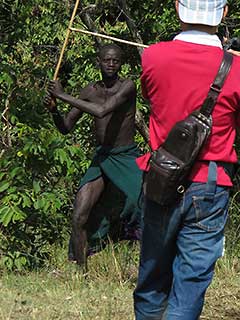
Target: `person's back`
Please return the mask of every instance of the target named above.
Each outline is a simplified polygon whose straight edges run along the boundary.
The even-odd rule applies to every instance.
[[[201,44],[184,41],[196,33],[195,31],[189,31],[182,34],[174,40],[170,42],[163,42],[152,46],[144,51],[142,58],[142,64],[144,71],[142,75],[143,93],[147,91],[147,97],[150,101],[151,105],[151,111],[155,116],[150,119],[150,132],[153,151],[163,143],[169,131],[176,122],[182,120],[188,116],[192,111],[200,108],[216,75],[222,60],[223,54],[223,49],[219,46]],[[239,87],[240,79],[240,73],[236,71],[240,69],[240,57],[235,57],[229,74],[215,106],[213,113],[213,124],[211,136],[198,159],[201,160],[213,160],[233,163],[237,161],[236,153],[233,147],[236,135],[236,127],[240,126],[240,111],[239,107],[240,95]],[[197,162],[191,174],[190,180],[194,181],[203,182],[207,182],[208,167],[205,162]],[[218,171],[218,183],[222,185],[231,186],[232,184],[229,177],[225,172],[223,168],[219,166]],[[147,160],[146,156],[139,162],[142,169],[146,168]],[[206,34],[198,32],[197,35],[206,36]],[[215,40],[217,45],[217,36],[211,36]]]
[[[213,111],[213,124],[212,131],[197,160],[186,184],[186,190],[179,197],[177,201],[173,200],[171,204],[163,206],[144,195],[144,221],[137,288],[134,292],[134,304],[136,320],[194,320],[199,319],[203,306],[206,291],[212,280],[216,261],[222,255],[224,243],[224,228],[228,217],[229,191],[232,184],[230,172],[237,160],[234,144],[237,129],[240,125],[240,76],[239,72],[240,62],[239,57],[234,57],[231,68]],[[143,96],[150,101],[151,110],[150,117],[150,143],[153,150],[159,149],[165,140],[169,132],[177,122],[184,119],[194,110],[199,109],[206,98],[211,85],[214,81],[223,58],[223,51],[221,43],[216,35],[217,27],[227,12],[226,0],[178,0],[176,4],[176,9],[179,16],[183,32],[176,36],[173,41],[155,44],[144,50],[142,57],[142,74],[141,79]],[[136,160],[143,171],[149,171],[150,152]]]

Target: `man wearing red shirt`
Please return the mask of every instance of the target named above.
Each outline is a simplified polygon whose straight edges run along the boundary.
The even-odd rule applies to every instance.
[[[232,185],[231,178],[227,171],[237,160],[234,144],[237,129],[240,125],[240,57],[234,57],[231,69],[213,111],[213,125],[211,134],[197,160],[189,177],[190,185],[180,201],[169,207],[163,207],[145,197],[144,221],[138,282],[134,294],[135,315],[137,320],[198,320],[203,307],[205,293],[212,280],[215,263],[222,254],[223,249],[224,229],[227,217],[229,194],[229,189]],[[144,50],[142,57],[142,74],[141,79],[143,96],[150,101],[151,109],[149,128],[151,149],[155,150],[163,143],[169,132],[176,122],[184,119],[193,111],[200,108],[216,75],[222,60],[223,52],[221,42],[215,34],[222,19],[227,13],[226,0],[178,0],[175,6],[181,22],[182,31],[173,41],[157,43]],[[141,170],[147,171],[150,153],[136,159]]]

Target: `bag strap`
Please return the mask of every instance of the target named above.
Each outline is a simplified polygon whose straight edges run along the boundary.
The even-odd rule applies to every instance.
[[[223,85],[230,70],[232,63],[233,59],[233,55],[229,53],[225,50],[224,53],[222,61],[217,74],[213,83],[211,84],[210,89],[206,98],[203,103],[202,108],[201,106],[200,112],[207,117],[211,117],[210,116],[216,103],[218,96],[222,90]]]

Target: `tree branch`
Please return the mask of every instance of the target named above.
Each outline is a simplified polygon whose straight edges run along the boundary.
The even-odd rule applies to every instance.
[[[143,44],[143,41],[139,32],[134,21],[131,16],[130,12],[128,8],[125,0],[117,0],[117,2],[121,10],[125,17],[127,25],[134,41],[139,43]],[[143,49],[142,47],[138,47],[138,51],[140,56],[141,56]]]
[[[117,0],[117,2],[121,10],[125,17],[127,25],[134,41],[143,44],[143,41],[134,21],[131,16],[130,12],[127,6],[126,0]],[[150,142],[149,141],[149,132],[148,127],[145,122],[142,114],[138,108],[136,111],[136,126],[139,132],[143,137],[146,143]],[[143,51],[143,47],[137,47],[140,58]]]
[[[12,145],[11,137],[11,133],[10,131],[12,127],[12,126],[9,120],[10,101],[10,100],[12,97],[13,92],[18,88],[16,87],[14,87],[10,92],[7,97],[5,101],[5,108],[2,113],[1,116],[3,123],[4,123],[2,133],[2,143],[6,148],[10,148]]]
[[[87,27],[90,31],[94,32],[98,32],[98,31],[94,22],[86,9],[87,8],[83,8],[81,2],[79,5],[80,13],[80,17],[82,21]],[[99,48],[102,44],[101,40],[97,37],[94,37],[97,47]]]

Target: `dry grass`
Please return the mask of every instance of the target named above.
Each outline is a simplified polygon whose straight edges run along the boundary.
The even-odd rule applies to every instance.
[[[217,265],[215,278],[207,293],[204,311],[201,319],[213,320],[218,320],[222,319],[227,320],[240,320],[240,261],[236,259],[232,259],[230,262],[226,257],[224,259],[219,261]]]
[[[89,263],[89,271],[85,275],[78,271],[75,265],[66,263],[65,258],[62,251],[56,253],[50,263],[48,270],[25,274],[11,274],[3,273],[0,282],[1,301],[0,308],[0,320],[7,320],[61,320],[91,320],[95,319],[104,320],[133,320],[132,292],[136,282],[137,272],[136,268],[137,264],[138,247],[129,248],[128,244],[124,243],[115,247],[110,246],[100,253],[90,258]],[[240,320],[240,262],[236,260],[230,261],[226,258],[218,263],[214,281],[207,294],[205,308],[201,320],[216,320],[220,319],[233,320]]]

